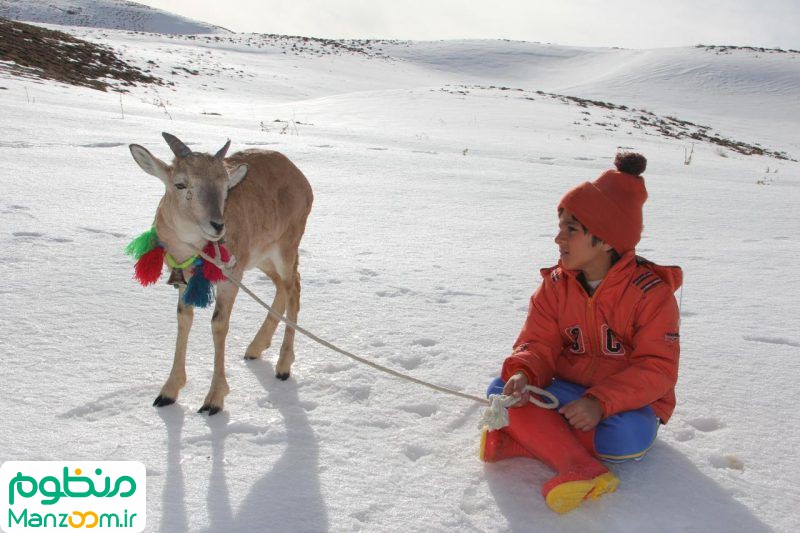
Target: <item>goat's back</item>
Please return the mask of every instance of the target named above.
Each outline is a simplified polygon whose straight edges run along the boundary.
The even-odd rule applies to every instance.
[[[277,244],[281,248],[296,251],[305,228],[305,224],[313,202],[313,194],[309,182],[300,170],[284,155],[275,151],[251,149],[233,154],[225,159],[226,167],[231,171],[241,164],[248,164],[248,171],[244,180],[230,191],[225,205],[224,218],[227,230],[225,239],[229,249],[248,269],[256,265],[251,263]]]

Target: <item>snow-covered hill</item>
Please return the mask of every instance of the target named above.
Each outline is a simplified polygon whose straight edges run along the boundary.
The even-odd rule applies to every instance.
[[[115,29],[168,34],[203,34],[227,32],[224,28],[197,21],[138,3],[125,0],[0,0],[0,16],[14,20],[60,25]]]
[[[502,41],[399,42],[330,40],[266,35],[171,36],[71,27],[71,34],[112,47],[120,57],[172,85],[138,85],[121,95],[15,76],[0,65],[0,283],[4,312],[0,314],[0,402],[10,411],[0,428],[0,460],[138,460],[147,466],[148,531],[612,531],[793,532],[800,530],[799,429],[792,395],[800,372],[800,304],[790,278],[800,260],[800,162],[761,155],[746,155],[711,140],[664,133],[666,127],[760,145],[800,158],[797,57],[791,53],[691,48],[645,51],[574,48]],[[189,345],[187,385],[175,405],[156,410],[150,405],[170,370],[175,334],[175,290],[163,283],[144,289],[132,282],[132,264],[121,252],[131,238],[149,226],[164,185],[139,170],[126,147],[133,141],[168,159],[160,131],[172,131],[197,150],[215,151],[230,137],[233,151],[257,146],[284,152],[305,172],[314,188],[315,203],[301,247],[302,324],[338,345],[416,377],[478,395],[495,375],[518,333],[541,268],[557,262],[555,205],[568,188],[601,173],[619,148],[640,150],[648,157],[645,235],[637,251],[652,260],[684,267],[678,409],[644,462],[612,467],[622,480],[618,492],[562,517],[548,511],[538,491],[549,470],[528,459],[483,466],[477,459],[479,406],[386,377],[298,336],[292,379],[282,383],[273,377],[277,343],[258,362],[241,358],[265,313],[241,293],[228,336],[228,380],[231,390],[222,413],[209,418],[196,413],[208,388],[212,365],[210,311],[197,310]],[[273,285],[252,271],[244,281],[269,302]]]

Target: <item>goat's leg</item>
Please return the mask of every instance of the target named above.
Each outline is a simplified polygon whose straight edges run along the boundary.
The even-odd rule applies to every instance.
[[[301,281],[299,271],[299,261],[296,254],[289,279],[282,280],[285,286],[287,294],[287,307],[286,318],[296,324],[297,322],[300,304]],[[294,348],[295,329],[286,325],[278,361],[276,367],[276,377],[282,380],[286,380],[290,375],[291,367],[295,359]]]
[[[178,330],[175,351],[172,368],[168,378],[154,402],[153,405],[159,407],[169,405],[175,402],[181,389],[186,385],[186,370],[185,368],[188,337],[193,321],[194,311],[194,307],[183,303],[183,295],[185,291],[185,287],[183,284],[179,289],[177,309],[177,320]]]
[[[275,332],[279,324],[279,320],[270,313],[268,314],[256,335],[248,347],[245,353],[245,359],[251,360],[260,358],[263,352],[270,347]],[[278,314],[283,315],[286,307],[286,289],[278,276],[266,270],[264,271],[272,280],[276,288],[276,293],[272,305],[272,309]]]
[[[229,327],[230,316],[238,291],[238,286],[225,280],[217,285],[216,304],[212,319],[212,330],[214,346],[214,367],[212,381],[209,391],[199,412],[207,411],[211,416],[223,410],[224,400],[229,391],[225,373],[225,343]],[[242,277],[242,272],[238,271],[233,274],[239,282]]]

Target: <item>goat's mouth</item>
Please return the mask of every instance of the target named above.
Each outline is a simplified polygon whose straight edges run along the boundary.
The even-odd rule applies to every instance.
[[[223,229],[219,232],[210,233],[204,229],[201,229],[202,233],[206,240],[213,242],[220,241],[225,235],[225,229]]]

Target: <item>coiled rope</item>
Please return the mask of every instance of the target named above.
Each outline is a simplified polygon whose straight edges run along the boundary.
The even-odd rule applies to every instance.
[[[278,313],[242,283],[231,276],[231,269],[235,262],[235,256],[225,263],[220,260],[219,244],[215,241],[214,248],[216,257],[211,257],[202,250],[190,245],[199,256],[218,267],[226,274],[227,280],[233,283],[268,311],[270,315],[314,341],[336,352],[370,367],[393,376],[434,390],[443,393],[466,399],[489,406],[482,416],[480,426],[492,429],[498,429],[508,425],[508,419],[507,408],[519,401],[519,398],[505,395],[491,395],[488,399],[454,390],[424,381],[379,364],[340,348],[314,334]],[[533,385],[529,385],[525,388],[532,393],[529,398],[530,402],[543,408],[552,409],[556,408],[559,403],[556,397],[549,392]],[[549,401],[543,402],[533,395],[544,396]]]

